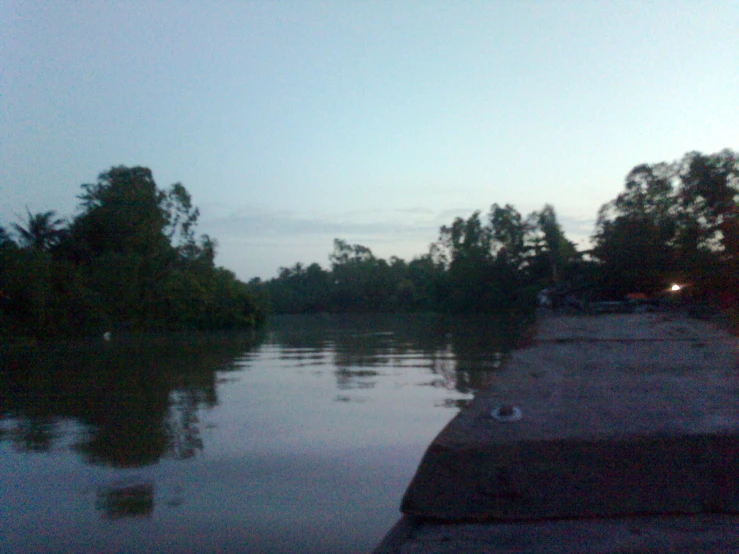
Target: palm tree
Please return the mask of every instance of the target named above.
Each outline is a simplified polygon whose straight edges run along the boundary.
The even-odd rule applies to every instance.
[[[12,224],[15,230],[19,236],[22,246],[34,249],[46,251],[58,244],[65,234],[65,230],[62,226],[66,223],[63,219],[55,218],[55,211],[48,211],[43,213],[31,214],[30,210],[27,210],[28,214],[27,222],[25,227],[18,224]]]

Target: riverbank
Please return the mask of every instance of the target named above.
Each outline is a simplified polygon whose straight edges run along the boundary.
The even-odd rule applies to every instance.
[[[556,317],[540,319],[535,340],[529,347],[516,351],[488,388],[477,394],[473,402],[447,425],[429,447],[403,499],[404,517],[375,552],[495,552],[665,550],[713,551],[739,547],[735,524],[739,523],[739,481],[735,469],[739,464],[739,340],[710,323],[669,314],[622,314],[594,317]]]

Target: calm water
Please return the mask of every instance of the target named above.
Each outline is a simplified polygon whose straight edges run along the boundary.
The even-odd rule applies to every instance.
[[[0,550],[12,552],[191,552],[370,552],[397,519],[401,497],[430,441],[477,389],[490,382],[510,346],[510,326],[488,318],[447,319],[430,316],[304,316],[276,318],[263,333],[236,336],[216,335],[99,342],[0,354]]]

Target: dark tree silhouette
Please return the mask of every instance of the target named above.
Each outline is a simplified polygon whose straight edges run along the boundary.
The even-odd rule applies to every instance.
[[[23,247],[36,249],[42,251],[47,251],[58,245],[66,233],[64,220],[60,218],[55,218],[55,211],[50,211],[34,214],[27,210],[27,218],[25,225],[17,224],[12,224],[19,237],[20,242]]]

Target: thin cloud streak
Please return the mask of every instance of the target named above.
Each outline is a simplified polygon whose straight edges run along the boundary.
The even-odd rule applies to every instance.
[[[305,263],[325,259],[332,247],[333,239],[339,238],[371,248],[378,256],[387,257],[393,255],[406,258],[427,254],[429,244],[438,240],[440,227],[451,223],[455,217],[469,217],[475,210],[454,209],[437,212],[430,209],[417,207],[391,210],[357,210],[350,212],[305,215],[283,210],[272,210],[256,207],[240,207],[225,215],[211,213],[224,210],[206,210],[200,226],[201,231],[216,237],[228,256],[228,250],[260,249],[269,248],[281,259],[281,266],[290,265],[297,261]],[[593,230],[593,219],[559,212],[558,216],[566,235],[572,240],[586,247]],[[287,257],[299,247],[302,254],[309,257],[293,261]]]
[[[391,235],[402,237],[417,236],[424,234],[435,235],[438,229],[435,218],[411,218],[401,219],[394,215],[395,210],[388,213],[380,210],[359,211],[332,215],[304,216],[285,211],[277,211],[250,209],[245,208],[234,212],[230,215],[210,218],[204,217],[200,227],[217,236],[273,238],[318,235],[330,235],[335,237],[352,236],[370,236],[384,237]]]
[[[273,238],[317,235],[350,236],[359,235],[385,237],[391,235],[401,236],[427,234],[435,240],[441,225],[448,225],[457,217],[468,218],[475,210],[455,209],[438,212],[429,209],[417,208],[387,210],[360,210],[335,214],[319,214],[311,216],[300,215],[290,211],[280,211],[248,207],[236,209],[231,214],[217,216],[206,214],[201,221],[201,227],[220,236]],[[558,211],[558,219],[567,235],[590,236],[594,229],[594,217],[572,215]],[[410,217],[402,218],[397,215],[406,214]],[[485,217],[486,211],[481,214]]]

